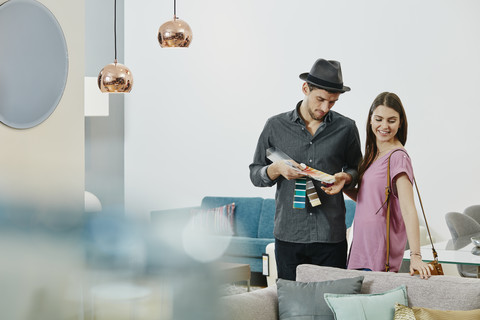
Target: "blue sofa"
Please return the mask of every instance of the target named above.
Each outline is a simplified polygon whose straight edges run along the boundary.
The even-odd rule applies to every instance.
[[[201,208],[205,209],[218,207],[235,202],[234,221],[234,234],[226,251],[222,259],[224,261],[238,263],[249,264],[252,272],[262,272],[262,256],[268,244],[275,241],[273,234],[275,207],[275,200],[258,197],[217,197],[207,196],[202,199],[200,207],[186,208],[182,208],[171,210],[152,211],[151,216],[152,220],[158,220],[167,213],[173,214],[177,216],[180,214],[188,214],[193,208]],[[346,226],[349,227],[352,223],[355,210],[355,202],[349,200],[345,200],[347,213],[346,216]]]
[[[265,199],[258,197],[204,197],[201,204],[202,208],[212,208],[235,202],[234,225],[234,237],[232,237],[229,248],[222,259],[229,262],[249,264],[252,272],[262,272],[262,254],[265,253],[265,249],[268,244],[274,241],[273,230],[275,210],[275,199]]]

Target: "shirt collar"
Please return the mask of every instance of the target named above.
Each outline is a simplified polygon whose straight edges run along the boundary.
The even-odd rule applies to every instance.
[[[303,101],[299,101],[294,109],[292,114],[291,121],[296,122],[304,123],[302,122],[304,122],[300,116],[298,111],[302,102]]]

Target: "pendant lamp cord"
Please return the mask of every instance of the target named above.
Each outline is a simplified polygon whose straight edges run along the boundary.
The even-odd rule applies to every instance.
[[[114,0],[114,38],[115,56],[115,63],[117,63],[117,42],[116,25],[116,12],[117,2],[118,1]]]
[[[174,19],[176,19],[177,18],[176,13],[176,0],[174,0]]]

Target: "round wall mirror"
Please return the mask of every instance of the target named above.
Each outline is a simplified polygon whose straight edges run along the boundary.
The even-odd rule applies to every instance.
[[[63,94],[68,74],[68,52],[64,35],[60,25],[51,11],[42,4],[34,0],[10,0],[0,5],[0,121],[10,127],[21,129],[31,128],[43,122],[50,116],[57,106]]]

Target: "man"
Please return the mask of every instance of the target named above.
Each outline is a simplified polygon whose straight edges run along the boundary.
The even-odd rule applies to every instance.
[[[274,225],[275,249],[278,277],[289,280],[296,280],[296,266],[303,263],[346,268],[347,248],[345,218],[345,207],[342,189],[355,186],[357,178],[357,167],[361,157],[359,134],[354,121],[338,113],[331,110],[341,94],[351,89],[344,85],[340,63],[332,60],[318,59],[308,73],[302,73],[299,78],[305,81],[301,87],[305,98],[297,104],[294,110],[276,115],[268,119],[260,136],[250,169],[250,177],[253,184],[259,187],[269,187],[277,184],[276,201],[276,211]],[[301,169],[299,162],[329,174],[335,174],[335,181],[333,185],[323,186],[321,182],[314,180],[313,183],[321,204],[310,203],[307,197],[303,208],[293,208],[296,181],[304,176],[284,161],[271,162],[267,157],[266,150],[272,147],[281,151],[293,159],[290,163]],[[323,191],[326,190],[335,195],[328,195]]]

